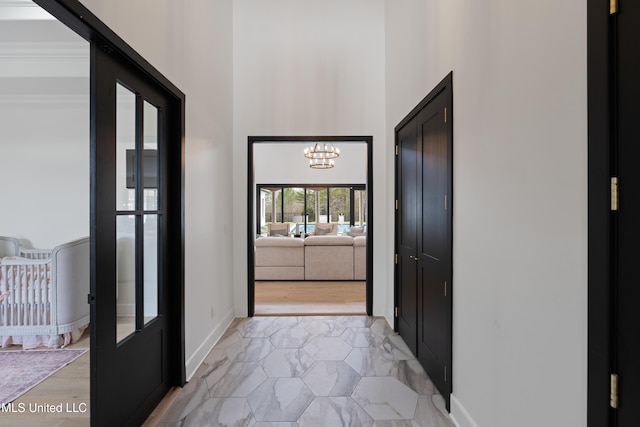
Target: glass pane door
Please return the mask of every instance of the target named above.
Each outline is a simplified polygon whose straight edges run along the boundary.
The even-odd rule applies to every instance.
[[[116,341],[121,342],[135,332],[140,330],[158,315],[158,280],[159,226],[161,222],[158,173],[159,167],[158,145],[159,129],[159,110],[149,102],[133,92],[120,83],[116,83],[116,262]]]

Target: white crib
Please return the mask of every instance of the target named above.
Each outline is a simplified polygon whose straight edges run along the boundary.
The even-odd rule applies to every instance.
[[[0,237],[0,258],[0,280],[0,347],[16,344],[29,348],[45,345],[56,348],[66,345],[78,338],[89,324],[90,317],[87,296],[89,292],[90,268],[90,257],[89,238],[83,238],[58,246],[52,250],[27,249],[22,247],[15,238]]]

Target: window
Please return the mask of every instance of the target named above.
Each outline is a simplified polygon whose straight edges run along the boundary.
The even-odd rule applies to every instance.
[[[366,222],[365,214],[366,210],[366,185],[362,184],[329,185],[275,185],[257,184],[257,191],[258,196],[257,229],[257,235],[266,235],[268,224],[274,222],[291,223],[290,234],[299,234],[310,233],[314,230],[317,223],[333,223],[338,224],[338,234],[346,234],[352,225],[365,226]]]

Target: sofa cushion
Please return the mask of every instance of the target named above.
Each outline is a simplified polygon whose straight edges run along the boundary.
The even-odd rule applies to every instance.
[[[358,237],[354,237],[354,246],[359,247],[366,246],[366,236],[356,236]]]
[[[261,237],[255,241],[256,247],[265,247],[269,246],[286,247],[303,247],[305,244],[303,239],[297,238],[268,237]]]
[[[342,235],[328,235],[326,236],[310,236],[303,240],[306,246],[353,246],[355,240],[351,237]]]
[[[337,235],[338,227],[337,229],[337,224],[329,223],[320,223],[316,224],[314,229],[312,233],[312,235],[321,235],[320,233],[328,234],[333,235]],[[324,231],[327,230],[327,232]]]
[[[352,237],[362,236],[366,235],[366,232],[365,227],[361,227],[351,226],[349,231],[346,234]]]
[[[305,247],[305,280],[354,280],[354,250],[353,246],[343,245],[313,245]],[[326,236],[318,236],[318,239],[324,239]],[[341,238],[346,236],[337,236]]]
[[[268,226],[268,236],[278,235],[289,236],[290,232],[290,225],[287,223],[269,223]]]

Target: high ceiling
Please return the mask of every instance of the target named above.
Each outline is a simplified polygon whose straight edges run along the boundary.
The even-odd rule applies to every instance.
[[[33,2],[26,0],[0,0],[0,97],[31,96],[88,96],[89,72],[89,43],[62,24]]]

